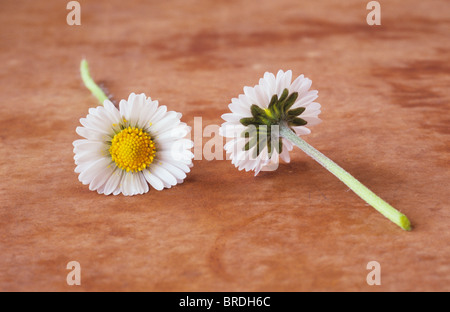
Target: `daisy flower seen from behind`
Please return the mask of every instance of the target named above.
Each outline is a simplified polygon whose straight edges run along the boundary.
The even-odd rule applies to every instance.
[[[290,162],[289,151],[293,150],[293,144],[288,140],[280,136],[278,131],[281,124],[285,124],[299,136],[308,134],[312,131],[308,128],[318,124],[322,121],[317,117],[320,113],[320,103],[314,102],[318,96],[318,92],[310,89],[312,83],[310,79],[306,78],[302,75],[292,81],[292,72],[280,70],[276,75],[266,72],[255,87],[244,87],[244,93],[233,99],[229,106],[232,113],[221,115],[225,121],[221,127],[221,134],[231,139],[225,146],[225,150],[231,158],[234,165],[240,170],[244,169],[247,171],[254,170],[256,175],[267,166],[278,160],[278,156],[286,162]]]
[[[225,149],[233,164],[240,170],[245,169],[246,171],[255,170],[255,175],[275,162],[278,164],[278,155],[286,162],[290,161],[289,153],[295,145],[333,174],[364,200],[387,218],[405,230],[411,230],[410,222],[408,218],[375,194],[342,168],[306,142],[299,136],[311,133],[309,127],[320,123],[319,115],[321,106],[315,102],[318,92],[310,89],[312,81],[302,75],[292,81],[292,72],[280,70],[276,75],[266,72],[255,87],[244,87],[244,93],[233,99],[229,106],[231,112],[221,116],[225,120],[220,129],[220,134],[228,139]]]

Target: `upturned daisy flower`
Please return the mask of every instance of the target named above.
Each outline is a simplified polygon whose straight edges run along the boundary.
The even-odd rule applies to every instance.
[[[244,169],[247,171],[254,170],[256,175],[265,168],[278,161],[278,155],[286,162],[290,161],[289,153],[295,145],[336,176],[359,196],[387,218],[405,230],[410,230],[411,226],[408,218],[375,194],[335,163],[299,137],[311,133],[308,127],[320,123],[320,104],[315,102],[318,96],[318,92],[310,89],[312,81],[302,75],[292,81],[292,72],[280,70],[276,75],[266,72],[255,87],[244,87],[244,93],[233,99],[229,105],[231,112],[221,116],[225,120],[220,129],[220,134],[228,139],[225,149],[233,164],[240,170]]]
[[[226,121],[222,124],[221,131],[222,135],[231,139],[225,146],[225,150],[230,156],[234,165],[240,170],[244,169],[247,171],[254,170],[256,175],[263,169],[272,163],[278,161],[278,156],[286,162],[290,162],[289,151],[293,150],[293,143],[279,135],[279,126],[284,124],[294,131],[298,136],[308,134],[312,131],[307,127],[319,124],[321,120],[317,117],[320,113],[320,104],[313,101],[318,98],[318,92],[310,89],[312,81],[302,75],[292,81],[292,71],[285,72],[281,70],[276,75],[266,72],[255,87],[244,87],[244,93],[233,99],[229,107],[232,112],[221,116]]]
[[[185,137],[190,131],[190,127],[180,121],[181,114],[173,111],[167,111],[167,106],[161,106],[155,101],[143,94],[136,95],[132,92],[127,100],[121,100],[118,109],[107,99],[106,95],[93,92],[99,99],[104,100],[103,105],[89,109],[89,114],[80,120],[82,127],[77,127],[76,132],[84,138],[73,142],[76,168],[75,172],[79,173],[79,180],[84,184],[89,185],[89,189],[105,195],[113,194],[134,195],[149,192],[149,185],[158,191],[183,182],[192,165],[193,154],[190,150],[194,143]],[[92,87],[93,80],[86,79],[87,63],[82,64],[83,79],[88,87]]]

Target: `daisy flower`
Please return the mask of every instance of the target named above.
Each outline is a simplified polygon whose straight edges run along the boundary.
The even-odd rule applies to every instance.
[[[288,140],[279,136],[279,125],[284,124],[294,131],[297,136],[305,135],[311,132],[308,127],[319,124],[321,120],[317,117],[320,113],[320,104],[313,101],[318,98],[318,92],[310,89],[312,83],[311,80],[301,75],[292,82],[292,73],[289,69],[286,73],[281,70],[276,75],[266,72],[255,87],[244,87],[244,93],[233,99],[229,107],[232,113],[221,115],[225,121],[222,125],[221,130],[222,135],[231,139],[225,146],[225,150],[231,158],[234,165],[240,170],[244,169],[247,171],[254,170],[256,175],[262,170],[278,160],[278,156],[286,162],[290,162],[289,151],[293,150],[293,144]],[[247,135],[239,135],[243,133]]]
[[[278,156],[286,162],[290,161],[289,152],[292,151],[294,145],[298,147],[338,178],[359,196],[387,218],[405,230],[411,230],[410,222],[407,217],[376,195],[342,168],[299,137],[311,133],[309,126],[314,126],[322,121],[318,118],[321,106],[315,101],[319,93],[315,90],[310,90],[312,81],[302,75],[292,81],[292,72],[280,70],[276,75],[266,72],[255,87],[244,87],[244,93],[233,99],[229,105],[230,112],[221,116],[225,120],[220,129],[220,134],[228,139],[224,147],[233,164],[240,170],[254,170],[256,175],[265,168],[269,167],[273,170],[273,163],[278,164]]]
[[[89,185],[89,189],[105,195],[113,194],[117,195],[121,193],[126,196],[147,193],[150,186],[157,190],[168,188],[183,182],[192,165],[193,154],[190,150],[194,143],[185,137],[190,131],[190,127],[180,121],[182,114],[172,111],[167,111],[167,106],[161,106],[155,101],[143,94],[136,95],[132,92],[127,100],[121,100],[118,109],[102,94],[98,99],[104,99],[103,106],[89,109],[89,113],[85,118],[80,118],[81,127],[77,127],[76,132],[84,138],[73,142],[76,168],[74,172],[79,173],[78,179],[85,185]],[[82,73],[86,73],[88,64],[82,64]],[[90,81],[83,79],[85,83]]]

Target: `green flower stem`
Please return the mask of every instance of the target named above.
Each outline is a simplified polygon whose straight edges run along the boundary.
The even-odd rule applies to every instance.
[[[407,217],[379,197],[371,191],[346,171],[302,139],[300,138],[288,127],[284,125],[280,125],[280,132],[281,136],[289,140],[333,174],[345,184],[354,192],[388,219],[399,226],[403,229],[408,231],[411,230],[410,222]]]
[[[81,76],[83,81],[85,85],[98,100],[102,105],[104,101],[108,99],[107,95],[103,92],[103,91],[94,81],[90,75],[89,70],[88,64],[85,58],[81,61],[80,68]]]

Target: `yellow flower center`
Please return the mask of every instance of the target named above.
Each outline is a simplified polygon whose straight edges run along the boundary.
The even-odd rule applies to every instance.
[[[124,129],[113,137],[109,151],[113,160],[120,169],[128,171],[137,172],[144,170],[153,162],[155,154],[155,145],[149,134],[141,129],[134,127],[129,127]]]

